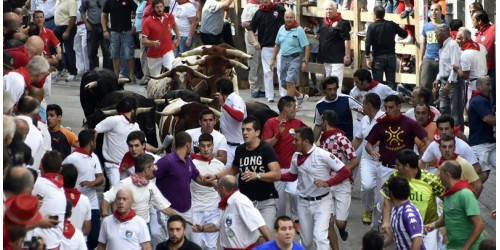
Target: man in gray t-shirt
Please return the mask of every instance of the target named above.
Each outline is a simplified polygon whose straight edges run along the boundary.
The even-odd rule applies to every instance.
[[[110,58],[109,44],[109,40],[104,39],[103,32],[101,24],[101,18],[102,8],[107,0],[82,0],[81,8],[80,6],[79,10],[83,21],[86,27],[88,33],[89,65],[89,71],[99,66],[99,60],[97,55],[99,46],[101,47],[103,58],[103,67],[112,70],[112,66]]]
[[[224,26],[226,25],[224,22],[224,11],[228,9],[233,2],[233,0],[225,0],[221,1],[215,0],[207,0],[203,7],[202,12],[202,18],[201,22],[200,35],[202,42],[206,45],[217,45],[224,42],[223,40]]]

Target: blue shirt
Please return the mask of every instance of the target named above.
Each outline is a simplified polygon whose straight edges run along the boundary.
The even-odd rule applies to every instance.
[[[143,0],[138,6],[136,10],[136,15],[134,24],[136,29],[136,32],[142,32],[142,22],[144,9],[147,3],[147,1],[145,0]]]
[[[338,122],[337,127],[345,132],[345,135],[351,142],[353,138],[353,120],[351,108],[361,105],[357,105],[352,97],[344,95],[338,95],[335,101],[329,101],[323,98],[316,104],[316,111],[314,121],[315,125],[321,125],[321,119],[322,113],[326,110],[333,110],[337,113],[338,117]]]
[[[187,212],[191,207],[191,196],[190,187],[191,179],[195,179],[199,174],[199,172],[193,163],[191,158],[187,156],[184,162],[174,150],[173,152],[161,158],[156,164],[158,168],[154,173],[156,180],[156,185],[163,195],[171,204],[172,208],[179,212]]]
[[[485,143],[496,143],[493,130],[493,126],[486,123],[482,120],[485,117],[493,114],[492,106],[489,99],[483,96],[480,95],[472,97],[469,106],[469,122],[470,130],[469,141],[469,145],[472,146],[479,145]]]
[[[412,239],[415,237],[423,237],[423,224],[421,216],[418,210],[410,201],[407,201],[398,207],[393,207],[390,222],[393,234],[393,237],[396,243],[397,249],[410,249],[412,244]],[[424,250],[426,249],[423,243],[422,244],[420,250]]]
[[[424,58],[433,59],[439,59],[439,46],[438,41],[435,35],[435,30],[436,26],[431,22],[429,22],[424,25],[422,32],[422,37],[423,35],[426,39],[426,48],[424,56]],[[443,21],[443,23],[449,26],[449,24],[445,21]]]
[[[293,28],[289,30],[289,31],[285,29],[285,25],[282,25],[279,30],[275,40],[276,44],[280,45],[281,56],[288,56],[295,53],[302,53],[304,52],[303,48],[309,44],[307,37],[302,27]]]
[[[281,250],[278,246],[275,240],[274,240],[267,242],[260,245],[254,248],[253,250]],[[295,242],[293,242],[293,245],[292,250],[304,250],[306,249],[299,244]]]

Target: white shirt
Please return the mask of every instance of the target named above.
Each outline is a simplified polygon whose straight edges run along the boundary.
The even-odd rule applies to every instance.
[[[453,82],[457,80],[458,74],[453,71],[453,66],[460,66],[461,49],[457,42],[450,37],[443,42],[443,47],[439,51],[439,72],[436,77],[436,80],[440,80],[444,77],[448,77],[448,82]]]
[[[416,121],[415,111],[414,108],[412,108],[403,113],[403,114],[409,118]],[[441,115],[440,111],[433,106],[430,106],[430,110],[435,114],[433,121],[436,121]]]
[[[95,174],[102,174],[102,170],[101,165],[97,156],[93,152],[91,158],[88,155],[76,152],[74,152],[67,156],[64,160],[62,164],[73,164],[76,168],[78,172],[76,187],[81,193],[87,196],[90,202],[92,209],[99,209],[98,200],[95,187],[83,187],[79,184],[84,181],[95,181],[96,177]]]
[[[21,74],[12,71],[7,74],[3,77],[4,87],[4,91],[8,92],[13,99],[13,100],[16,104],[24,93],[26,88],[26,83],[24,78]]]
[[[116,197],[116,193],[121,189],[125,188],[129,188],[132,192],[133,197],[134,201],[132,205],[132,209],[134,209],[139,217],[141,217],[148,224],[150,220],[149,208],[151,203],[155,209],[160,210],[170,207],[170,203],[161,193],[155,184],[151,180],[148,185],[143,187],[139,187],[133,184],[131,177],[127,177],[111,187],[107,192],[103,193],[103,199],[110,203],[114,202]]]
[[[241,15],[241,22],[252,22],[250,21],[254,18],[253,17],[259,8],[259,4],[255,4],[248,2],[247,3]],[[245,29],[245,33],[249,32],[247,31],[249,30]],[[257,34],[257,32],[254,33]]]
[[[222,133],[226,138],[227,142],[234,143],[240,143],[240,144],[244,143],[242,132],[242,122],[237,121],[231,117],[227,111],[223,107],[221,110],[221,116],[220,120]],[[227,105],[232,108],[240,111],[244,113],[244,118],[248,117],[247,116],[246,105],[242,98],[238,95],[232,92],[225,101],[225,105]]]
[[[51,151],[52,150],[51,145],[51,137],[46,124],[42,122],[38,121],[37,124],[38,124],[37,129],[41,132],[43,141],[42,145],[39,148],[35,155],[35,159],[37,159],[37,162],[34,162],[34,166],[33,164],[34,169],[39,169],[40,163],[41,160],[47,151]]]
[[[486,58],[487,52],[485,47],[479,43],[480,51],[474,50],[466,50],[462,51],[462,54],[460,58],[460,67],[462,71],[470,71],[469,79],[473,79],[487,75],[487,65]]]
[[[112,215],[111,215],[103,219],[100,230],[99,235],[98,242],[102,243],[107,244],[106,249],[109,250],[142,250],[141,244],[146,242],[150,242],[151,238],[149,232],[146,222],[139,216],[135,216],[130,220],[123,223],[119,221]]]
[[[371,159],[371,155],[367,152],[365,148],[367,143],[366,138],[375,124],[377,123],[377,119],[384,114],[384,112],[380,110],[379,110],[371,121],[368,115],[366,115],[361,119],[360,124],[360,128],[357,134],[355,135],[354,136],[363,140],[361,145],[358,147],[362,147],[362,153],[361,157],[369,159]],[[378,145],[375,145],[374,148],[375,151],[378,152]]]
[[[465,142],[462,139],[455,137],[455,153],[456,153],[473,165],[477,163],[478,159],[477,158],[473,152],[472,148]],[[428,147],[422,156],[422,161],[427,163],[432,161],[433,160],[438,160],[440,159],[442,155],[439,149],[439,143],[435,141],[433,141]]]
[[[73,225],[73,226],[79,230],[83,230],[83,225],[85,221],[91,220],[91,206],[88,197],[83,194],[81,194],[79,199],[77,203],[73,208],[71,217],[69,219]]]
[[[14,118],[23,120],[27,122],[29,126],[29,131],[24,142],[30,147],[32,156],[34,160],[33,167],[34,169],[38,169],[42,158],[45,153],[45,149],[43,147],[44,142],[42,133],[41,132],[33,123],[33,119],[31,117],[23,115],[19,115]]]
[[[214,130],[211,133],[213,140],[214,145],[213,152],[214,155],[217,156],[217,152],[220,150],[228,152],[227,151],[227,143],[226,139],[223,134],[218,131]],[[192,148],[191,148],[193,152],[199,152],[199,138],[202,133],[201,132],[201,128],[193,128],[195,129],[190,129],[186,131],[185,132],[189,134],[191,136],[192,140]],[[198,148],[198,151],[193,149]]]
[[[31,6],[30,11],[31,9],[34,13],[35,10],[39,10],[43,11],[45,19],[47,19],[53,17],[54,17],[55,8],[56,2],[56,0],[31,0]]]
[[[363,90],[359,89],[356,85],[353,89],[352,88],[349,95],[355,99],[356,101],[362,105],[363,99],[366,94],[370,93],[374,93],[378,95],[382,101],[386,99],[388,96],[393,95],[399,95],[399,93],[388,86],[384,84],[380,83],[378,85],[368,91]],[[360,121],[363,117],[362,113],[358,113],[357,116],[357,120]],[[379,110],[385,111],[385,106],[384,108],[383,102]]]
[[[292,157],[290,171],[291,174],[298,174],[297,193],[300,197],[316,197],[327,193],[330,191],[330,187],[319,187],[314,184],[314,179],[320,179],[325,181],[330,178],[330,172],[332,171],[338,172],[341,168],[345,166],[342,161],[329,152],[314,145],[308,152],[309,156],[300,167],[297,163],[298,154],[302,154],[296,151]]]
[[[119,164],[122,159],[123,155],[128,151],[128,146],[126,142],[126,138],[131,132],[140,130],[138,123],[131,123],[122,115],[116,115],[108,117],[95,126],[95,130],[99,133],[104,133],[103,151],[103,155],[106,161],[114,163]]]
[[[61,250],[87,250],[86,241],[84,236],[81,230],[79,230],[75,225],[75,232],[71,239],[67,239],[66,237],[63,237],[61,243]]]
[[[243,249],[256,242],[260,235],[259,228],[266,225],[261,213],[256,209],[251,201],[244,195],[240,191],[236,191],[228,200],[228,206],[222,213],[220,219],[216,225],[220,232],[220,245],[224,248],[238,248]]]
[[[57,216],[60,223],[55,227],[44,229],[39,228],[35,228],[32,235],[39,236],[43,238],[48,249],[56,247],[60,245],[63,234],[63,225],[66,208],[66,197],[63,188],[58,187],[48,179],[43,177],[39,177],[36,181],[32,193],[34,195],[40,194],[44,197],[42,205],[39,210],[42,215]]]
[[[197,13],[196,12],[196,6],[191,3],[188,2],[184,4],[176,4],[175,8],[172,12],[172,13],[175,17],[175,22],[178,28],[179,32],[182,37],[188,37],[192,25],[190,24],[189,19],[190,18],[196,17]]]
[[[190,184],[191,192],[192,197],[191,208],[193,212],[208,211],[217,209],[220,198],[218,192],[214,188],[210,187],[203,186],[197,183],[192,180]],[[223,163],[215,158],[209,162],[196,159],[192,159],[194,164],[202,176],[209,174],[213,175],[218,173],[222,171],[225,167]]]

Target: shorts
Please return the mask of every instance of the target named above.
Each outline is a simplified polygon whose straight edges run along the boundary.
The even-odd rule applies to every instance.
[[[111,31],[110,44],[110,53],[112,59],[123,59],[128,60],[134,58],[135,46],[133,36],[131,32],[132,31],[120,32]]]
[[[471,146],[472,150],[477,158],[478,158],[478,161],[481,166],[481,172],[486,172],[491,170],[490,165],[494,167],[496,170],[496,143],[482,143],[484,144],[474,145],[476,146]]]
[[[291,55],[287,56],[281,56],[281,66],[280,70],[281,74],[281,86],[286,89],[286,84],[294,84],[298,81],[299,77],[300,68],[303,58],[303,56],[304,55],[300,54],[295,57]]]
[[[346,221],[348,217],[351,200],[351,184],[350,180],[346,180],[341,183],[337,185],[330,187],[330,191],[331,191],[333,202],[332,206],[333,214],[336,220]]]

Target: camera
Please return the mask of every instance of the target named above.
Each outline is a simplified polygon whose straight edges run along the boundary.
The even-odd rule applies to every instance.
[[[40,244],[38,240],[38,237],[34,236],[31,239],[31,241],[24,241],[22,247],[23,249],[34,250],[38,250],[40,246]]]

